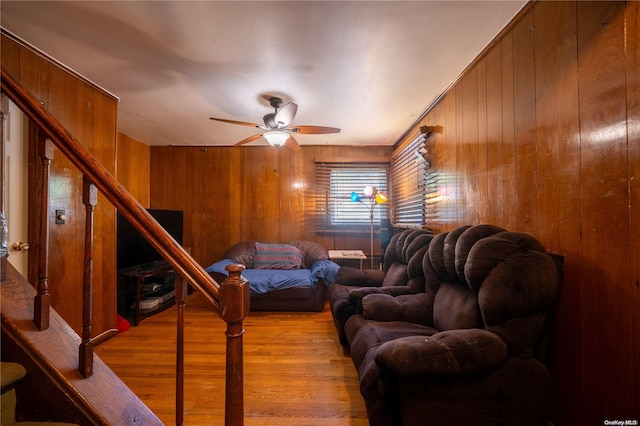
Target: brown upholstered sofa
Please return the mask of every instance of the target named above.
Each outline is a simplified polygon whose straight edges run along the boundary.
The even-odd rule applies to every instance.
[[[308,284],[274,290],[264,293],[257,294],[252,291],[250,299],[250,310],[255,311],[314,311],[319,312],[324,309],[326,294],[326,284],[322,278],[312,284]],[[302,252],[302,257],[300,269],[309,269],[317,263],[333,263],[328,260],[328,250],[323,246],[313,241],[289,241],[282,243],[297,248]],[[251,240],[237,243],[227,249],[222,259],[227,259],[243,265],[247,268],[243,274],[247,275],[249,269],[254,269],[254,259],[256,255],[256,245],[257,241]],[[214,271],[210,266],[207,271],[217,282],[222,282],[226,276],[222,273]],[[285,279],[289,271],[283,270],[277,273]],[[336,271],[339,266],[335,265]]]
[[[424,291],[424,274],[422,268],[422,259],[433,234],[430,230],[414,229],[408,229],[395,234],[391,239],[384,253],[382,270],[358,269],[347,267],[340,268],[335,282],[328,287],[328,295],[333,319],[341,344],[348,345],[344,332],[344,325],[349,317],[360,312],[361,301],[363,297],[369,294],[386,294],[395,295],[416,293]]]
[[[403,295],[371,294],[362,299],[362,313],[351,316],[344,326],[354,364],[359,374],[361,392],[365,402],[370,424],[376,426],[399,425],[545,425],[549,415],[550,375],[543,362],[546,336],[557,296],[560,267],[540,243],[529,235],[506,231],[491,225],[463,226],[433,237],[423,258],[422,266],[426,278],[424,292],[417,294]]]

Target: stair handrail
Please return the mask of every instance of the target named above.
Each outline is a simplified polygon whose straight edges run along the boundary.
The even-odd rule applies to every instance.
[[[175,240],[93,155],[72,135],[63,126],[27,89],[2,66],[0,76],[0,88],[45,134],[48,138],[78,169],[89,183],[95,186],[119,212],[158,252],[174,269],[177,279],[183,283],[175,289],[186,295],[186,283],[188,283],[202,295],[218,312],[221,319],[227,323],[226,379],[225,394],[225,426],[240,426],[244,425],[243,368],[243,348],[242,337],[244,333],[243,322],[249,310],[249,290],[248,283],[241,275],[244,265],[227,265],[229,275],[221,287]],[[181,323],[181,314],[184,303],[182,297],[177,297],[178,305],[178,335],[182,334]],[[182,341],[178,338],[178,375],[183,369],[180,359]],[[176,424],[182,425],[182,412],[176,412]],[[183,406],[178,398],[176,409]],[[181,376],[177,381],[177,387],[181,386]],[[177,390],[177,396],[183,391]]]
[[[95,157],[83,147],[79,141],[65,129],[62,125],[29,91],[2,66],[0,78],[1,88],[18,107],[45,132],[54,144],[91,182],[124,217],[163,257],[175,269],[176,273],[184,278],[194,287],[218,310],[220,285],[192,258],[182,246],[175,241],[153,217]]]

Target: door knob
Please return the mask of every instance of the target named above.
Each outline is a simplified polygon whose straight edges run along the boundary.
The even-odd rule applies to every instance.
[[[25,242],[14,242],[12,246],[13,250],[17,251],[28,250],[30,246],[29,247],[29,243]]]

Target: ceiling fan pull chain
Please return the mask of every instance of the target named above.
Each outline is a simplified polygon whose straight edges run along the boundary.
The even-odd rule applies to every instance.
[[[278,173],[278,157],[279,147],[277,146],[275,146],[275,165],[274,172]]]

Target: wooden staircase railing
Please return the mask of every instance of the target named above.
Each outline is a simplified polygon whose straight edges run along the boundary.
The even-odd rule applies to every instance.
[[[178,308],[178,335],[176,377],[176,424],[182,424],[183,376],[183,312],[187,283],[202,294],[217,310],[220,316],[227,324],[226,385],[225,406],[225,426],[238,426],[244,424],[243,383],[243,322],[249,310],[249,285],[241,275],[243,265],[232,265],[228,266],[229,276],[222,284],[218,284],[162,227],[130,193],[110,174],[108,170],[67,131],[56,118],[47,111],[3,66],[0,78],[1,90],[49,137],[40,143],[39,154],[42,161],[42,219],[40,223],[40,255],[38,263],[38,275],[37,294],[34,301],[34,322],[41,331],[48,328],[50,296],[48,290],[48,222],[47,218],[49,169],[53,156],[53,144],[84,174],[83,201],[87,211],[85,227],[85,246],[83,286],[82,342],[79,349],[79,371],[85,377],[90,376],[92,371],[93,345],[91,338],[91,291],[92,273],[93,209],[97,200],[97,191],[101,192],[105,197],[148,242],[169,262],[176,272],[176,296]]]

